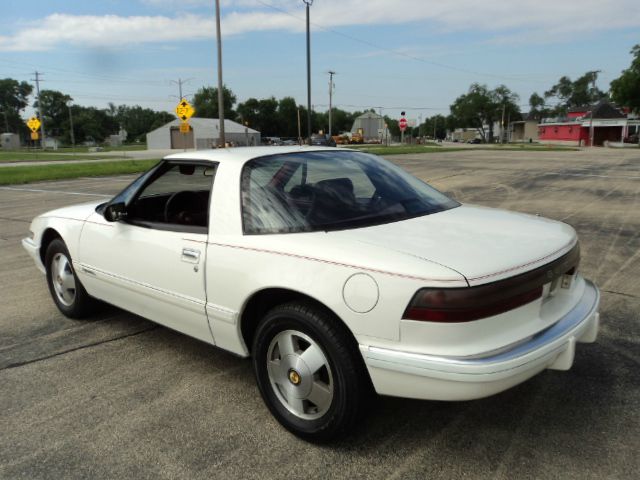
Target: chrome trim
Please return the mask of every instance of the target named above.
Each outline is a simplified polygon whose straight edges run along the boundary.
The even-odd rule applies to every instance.
[[[597,313],[600,297],[599,289],[591,282],[585,279],[585,289],[583,295],[574,308],[553,325],[533,336],[527,341],[515,345],[512,349],[496,354],[489,352],[484,356],[464,357],[446,357],[400,351],[370,346],[360,346],[366,361],[370,366],[405,372],[420,370],[427,376],[434,372],[477,375],[489,374],[518,368],[562,351],[570,337],[579,337],[590,325],[593,321],[597,321]]]

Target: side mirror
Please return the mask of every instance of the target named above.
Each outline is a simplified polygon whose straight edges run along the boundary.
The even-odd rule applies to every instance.
[[[126,217],[127,215],[125,204],[121,202],[117,203],[106,205],[106,207],[103,214],[105,219],[110,222],[115,222],[120,220]]]

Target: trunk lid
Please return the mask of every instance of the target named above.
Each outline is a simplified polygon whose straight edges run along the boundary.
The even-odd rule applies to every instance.
[[[491,282],[510,277],[538,267],[559,257],[571,249],[576,242],[576,234],[573,228],[566,224],[537,216],[472,205],[463,205],[453,209],[413,219],[376,226],[332,233],[351,240],[388,249],[443,265],[462,274],[472,286]]]

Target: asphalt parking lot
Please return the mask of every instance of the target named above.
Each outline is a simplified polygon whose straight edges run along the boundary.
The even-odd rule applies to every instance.
[[[32,218],[45,210],[114,194],[130,181],[131,177],[83,179],[0,188],[0,469],[0,478],[368,478],[410,479],[457,478],[577,478],[637,478],[640,457],[640,150],[595,149],[575,152],[520,152],[466,151],[453,153],[397,156],[394,161],[460,201],[535,213],[567,222],[576,228],[581,238],[583,275],[596,281],[602,292],[600,337],[594,345],[579,345],[574,366],[569,372],[548,371],[511,390],[483,400],[455,403],[416,401],[385,397],[374,398],[365,424],[349,438],[332,445],[316,446],[300,441],[282,429],[261,402],[249,362],[111,307],[90,321],[74,321],[61,317],[50,298],[44,280],[20,245]]]

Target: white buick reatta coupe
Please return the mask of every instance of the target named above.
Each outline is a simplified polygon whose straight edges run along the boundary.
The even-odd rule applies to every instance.
[[[535,216],[458,203],[390,163],[373,155],[336,148],[262,147],[179,153],[166,158],[106,203],[85,204],[51,211],[34,219],[23,244],[45,276],[53,299],[60,311],[72,319],[88,315],[99,299],[246,358],[251,355],[259,389],[268,408],[283,426],[307,440],[326,440],[351,430],[372,388],[380,394],[421,399],[466,400],[488,396],[512,387],[546,369],[567,370],[573,365],[576,343],[595,341],[599,325],[599,291],[578,273],[579,247],[575,231],[569,225]]]

